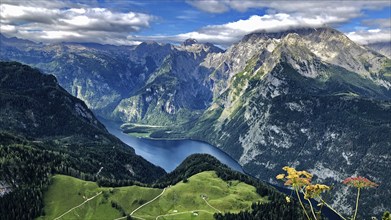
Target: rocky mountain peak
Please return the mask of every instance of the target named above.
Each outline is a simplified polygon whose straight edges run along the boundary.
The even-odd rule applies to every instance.
[[[312,62],[313,59],[320,60],[327,63],[342,67],[348,70],[370,79],[376,78],[373,73],[378,73],[384,66],[388,62],[386,58],[377,53],[366,49],[362,46],[352,41],[345,35],[339,31],[328,27],[322,27],[320,28],[302,28],[272,33],[263,32],[246,35],[236,46],[241,48],[254,47],[251,45],[257,45],[263,52],[265,48],[269,48],[270,42],[273,41],[278,44],[270,48],[284,47],[277,51],[284,52],[286,57],[291,57],[294,63],[308,61]],[[379,84],[384,84],[380,79]],[[386,87],[389,88],[388,83]]]
[[[193,53],[201,53],[204,55],[203,56],[209,53],[216,53],[225,52],[222,49],[210,43],[200,43],[196,40],[194,39],[187,39],[180,45],[175,48],[181,51],[185,51]]]
[[[332,28],[326,27],[322,27],[318,28],[299,28],[282,31],[274,32],[268,32],[264,31],[252,33],[247,35],[243,37],[242,42],[252,41],[258,39],[281,39],[285,37],[289,34],[296,34],[302,37],[306,36],[311,37],[315,37],[315,36],[324,38],[328,38],[332,36],[341,36],[345,37],[344,34],[339,31]]]
[[[188,38],[190,39],[186,39],[182,44],[184,46],[190,46],[194,44],[198,44],[198,41],[196,39]]]
[[[143,42],[136,47],[137,49],[141,49],[154,47],[155,48],[160,47],[160,46],[157,42],[153,41],[146,41],[144,42]]]

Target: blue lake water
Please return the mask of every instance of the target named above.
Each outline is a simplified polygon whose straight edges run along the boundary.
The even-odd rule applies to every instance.
[[[123,133],[120,129],[120,125],[109,121],[101,120],[101,121],[106,127],[109,132],[131,147],[135,149],[136,154],[141,156],[151,163],[161,167],[168,172],[174,170],[184,159],[193,154],[202,153],[211,155],[215,157],[220,161],[228,166],[232,169],[238,171],[243,172],[242,167],[232,158],[224,152],[217,148],[207,143],[193,140],[156,140],[134,137]]]

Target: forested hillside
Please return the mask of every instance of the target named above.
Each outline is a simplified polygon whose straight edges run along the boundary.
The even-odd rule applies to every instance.
[[[134,150],[124,144],[108,133],[104,127],[82,101],[70,95],[58,85],[54,76],[44,75],[37,70],[15,62],[0,62],[0,186],[0,219],[30,219],[42,214],[42,194],[50,182],[51,175],[57,173],[65,174],[84,179],[97,181],[103,184],[116,185],[127,185],[135,182],[150,183],[165,173],[164,170],[151,164],[139,156],[135,155]]]

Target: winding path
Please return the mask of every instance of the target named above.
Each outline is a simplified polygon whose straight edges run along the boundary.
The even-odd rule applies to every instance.
[[[206,203],[206,204],[212,208],[220,213],[223,213],[221,211],[209,204],[205,198],[204,197],[202,198]]]
[[[130,213],[130,215],[132,215],[137,211],[143,207],[149,204],[150,203],[151,203],[157,199],[164,194],[164,193],[166,189],[165,187],[162,192],[157,196],[153,199],[148,202],[147,202],[140,206]]]
[[[143,204],[131,212],[129,215],[125,216],[115,219],[113,220],[119,220],[124,219],[128,216],[139,219],[144,220],[145,220],[144,218],[133,216],[134,213],[143,207],[151,203],[156,200],[163,195],[166,189],[165,187],[162,192],[154,198],[151,200]],[[199,212],[203,212],[214,215],[213,214],[215,213],[205,210],[190,210],[192,211],[187,211],[175,213],[160,215],[155,218],[155,220],[157,220],[162,217],[178,215],[189,213]],[[206,201],[205,197],[202,198],[208,206],[220,213],[223,213],[218,209],[209,204],[207,200]]]
[[[151,203],[157,199],[164,194],[164,193],[166,189],[165,187],[162,192],[157,196],[151,200],[143,204],[134,210],[129,214],[129,216],[137,218],[138,217],[132,216],[136,211],[137,211],[143,207]],[[126,216],[119,218],[113,220],[117,220],[124,219],[128,216]]]
[[[98,193],[94,196],[87,199],[82,203],[81,204],[70,209],[66,212],[54,219],[55,220],[57,220],[61,218],[65,215],[77,208],[78,208],[82,206],[89,201],[93,199],[103,193],[102,192],[102,191]]]

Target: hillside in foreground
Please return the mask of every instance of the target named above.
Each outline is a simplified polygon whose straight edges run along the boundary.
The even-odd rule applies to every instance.
[[[56,175],[52,177],[50,186],[44,194],[44,215],[38,218],[39,220],[54,219],[130,219],[129,214],[134,219],[227,219],[226,214],[231,213],[228,217],[239,217],[247,219],[292,219],[304,219],[304,215],[299,208],[299,204],[294,200],[287,204],[284,195],[273,188],[249,176],[231,170],[212,156],[203,154],[196,154],[189,157],[171,173],[165,175],[153,184],[147,185],[136,185],[120,187],[104,187],[94,182],[90,182],[63,175]]]
[[[191,219],[198,215],[198,219],[213,219],[213,214],[217,212],[238,212],[244,210],[251,209],[251,202],[268,202],[267,197],[262,197],[256,193],[255,187],[236,180],[229,181],[225,181],[217,177],[215,171],[205,171],[188,178],[187,181],[180,182],[170,187],[162,189],[134,186],[122,187],[99,187],[95,182],[89,182],[63,175],[57,175],[53,177],[52,184],[44,197],[45,211],[46,215],[38,219],[54,219],[71,209],[86,201],[86,198],[95,197],[83,205],[64,215],[61,219],[115,219],[123,216],[123,213],[129,214],[133,213],[133,218],[154,219],[161,215],[158,219]],[[155,198],[157,199],[134,212],[138,207]]]

